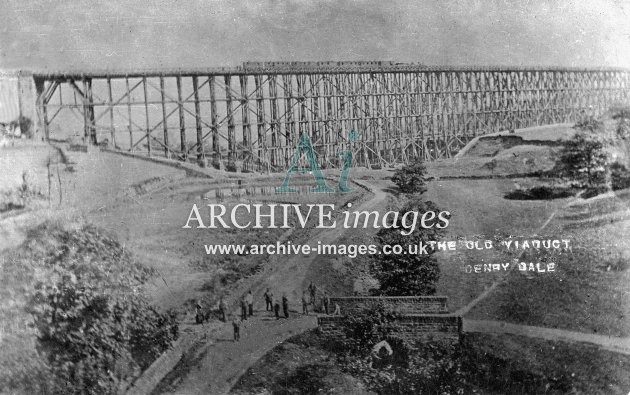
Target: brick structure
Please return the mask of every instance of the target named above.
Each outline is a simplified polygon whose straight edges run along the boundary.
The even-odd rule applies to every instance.
[[[406,315],[399,318],[387,329],[390,334],[410,342],[437,340],[447,340],[457,342],[459,338],[462,328],[462,320],[461,316],[446,314],[421,314],[417,315]],[[344,319],[344,316],[322,316],[318,318],[319,331],[324,335],[342,339],[345,337],[341,324]]]
[[[341,339],[345,337],[342,324],[346,315],[350,315],[365,310],[372,309],[380,305],[403,314],[384,330],[390,334],[413,343],[419,341],[442,340],[457,342],[462,331],[462,316],[448,313],[447,304],[447,297],[439,296],[403,296],[399,297],[337,297],[331,298],[331,305],[338,304],[340,308],[341,316],[318,316],[318,325],[320,332],[324,335]]]
[[[404,314],[444,314],[448,313],[447,302],[448,298],[444,296],[411,296],[381,297],[334,297],[330,298],[332,307],[337,303],[340,307],[341,315],[347,315],[358,311],[375,308],[378,304]]]

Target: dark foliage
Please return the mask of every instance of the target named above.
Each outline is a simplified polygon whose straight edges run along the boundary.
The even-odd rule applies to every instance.
[[[595,186],[586,188],[582,194],[579,196],[584,199],[588,199],[599,195],[607,192],[610,190],[608,186],[604,185],[599,185]]]
[[[561,174],[574,180],[581,182],[583,185],[591,187],[601,184],[605,181],[606,167],[608,156],[604,150],[604,142],[592,123],[588,123],[580,127],[576,126],[579,130],[571,140],[566,142],[560,154],[558,165]]]
[[[570,197],[575,195],[577,191],[573,188],[565,187],[538,186],[528,189],[519,189],[509,192],[505,197],[506,199],[515,200],[547,200]]]
[[[558,376],[544,372],[534,372],[508,359],[485,353],[481,356],[473,343],[464,339],[463,344],[456,344],[436,342],[429,342],[418,344],[408,353],[404,363],[394,363],[384,367],[376,367],[370,358],[355,358],[341,357],[341,362],[349,373],[362,379],[370,390],[380,394],[463,394],[486,393],[491,390],[500,393],[566,393],[574,390],[567,376]]]
[[[384,339],[388,338],[392,330],[391,326],[396,319],[400,314],[395,311],[380,305],[372,309],[367,309],[344,317],[341,325],[346,338],[348,341],[343,344],[335,344],[337,350],[342,349],[351,353],[364,356],[369,355],[372,346]]]
[[[435,293],[437,282],[439,278],[439,266],[431,248],[427,248],[428,254],[421,254],[419,249],[417,254],[392,254],[388,255],[382,254],[375,256],[371,263],[371,273],[380,282],[380,287],[377,292],[378,294],[395,296],[402,295],[430,295]],[[400,229],[390,228],[384,228],[379,231],[376,237],[379,245],[400,245],[405,252],[410,246],[439,240],[442,232],[434,226],[428,230],[418,225],[410,235],[402,235]],[[426,202],[416,199],[408,203],[400,212],[401,217],[405,212],[417,211],[421,215],[428,211],[440,211],[431,201]]]
[[[627,188],[630,188],[630,171],[626,167],[619,163],[615,162],[610,166],[611,178],[611,184],[612,190],[619,190]]]
[[[630,106],[617,106],[619,107],[614,107],[611,111],[613,119],[617,121],[617,126],[616,133],[618,137],[624,140],[630,140]]]
[[[574,126],[575,129],[586,131],[592,133],[596,132],[603,127],[603,123],[596,118],[591,116],[587,116],[582,119],[578,120]]]
[[[410,164],[396,170],[392,178],[392,180],[398,187],[401,193],[420,194],[426,192],[426,180],[425,176],[426,172],[426,168],[424,162],[419,160],[416,160]]]
[[[55,392],[66,393],[116,393],[126,386],[130,380],[160,355],[178,337],[178,327],[175,315],[161,313],[147,303],[138,289],[148,274],[142,267],[132,262],[116,240],[100,233],[95,227],[86,226],[76,231],[67,231],[45,224],[44,229],[35,231],[54,242],[60,242],[55,253],[44,255],[41,264],[52,271],[46,280],[38,283],[28,306],[39,334],[37,350],[44,357],[55,378]]]

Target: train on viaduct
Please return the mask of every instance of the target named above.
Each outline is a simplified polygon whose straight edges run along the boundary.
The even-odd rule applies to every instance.
[[[558,123],[573,122],[583,117],[600,115],[610,107],[630,100],[630,70],[617,68],[475,67],[426,66],[421,64],[375,61],[370,62],[248,62],[239,67],[162,70],[117,70],[83,71],[20,70],[0,72],[0,88],[14,85],[17,95],[0,95],[0,114],[12,105],[21,119],[31,118],[35,137],[50,140],[82,139],[87,143],[138,154],[182,160],[195,160],[231,171],[282,171],[288,167],[300,137],[307,134],[322,168],[340,167],[339,151],[353,152],[353,165],[377,168],[407,163],[415,158],[430,160],[452,157],[469,141],[477,136],[503,130]],[[7,97],[18,104],[2,103],[2,97]]]

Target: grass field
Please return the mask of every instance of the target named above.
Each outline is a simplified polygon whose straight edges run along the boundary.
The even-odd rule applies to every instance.
[[[625,214],[628,207],[628,192],[624,191],[616,196],[605,199],[598,199],[565,208],[556,217],[563,236],[571,239],[574,246],[570,252],[548,257],[557,263],[557,272],[544,275],[527,276],[517,272],[510,273],[506,280],[493,293],[470,312],[471,318],[504,320],[517,323],[624,337],[630,336],[630,274],[628,263],[630,259],[630,246],[627,241],[630,230],[630,221]]]

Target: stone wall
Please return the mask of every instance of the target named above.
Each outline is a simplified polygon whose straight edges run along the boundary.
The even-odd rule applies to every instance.
[[[198,335],[194,333],[184,333],[174,344],[149,366],[125,393],[128,395],[142,395],[151,393],[153,390],[167,374],[173,370],[183,357],[185,352],[191,348],[198,339]]]
[[[401,338],[410,342],[433,340],[445,340],[458,341],[462,328],[462,320],[461,316],[449,314],[422,314],[420,315],[408,315],[400,317],[391,325],[385,329],[392,335]],[[345,336],[342,325],[344,317],[340,316],[319,316],[318,321],[319,330],[324,335],[343,340]]]
[[[462,319],[460,315],[449,314],[446,296],[398,296],[394,297],[331,297],[331,305],[339,304],[341,315],[333,316],[318,316],[318,324],[320,332],[324,335],[333,337],[342,340],[346,339],[342,324],[345,316],[351,315],[366,310],[370,310],[382,305],[401,314],[394,322],[384,329],[387,333],[406,340],[412,343],[417,341],[440,340],[458,341],[462,330]]]
[[[330,297],[332,307],[337,303],[340,307],[341,315],[348,315],[363,310],[372,309],[381,304],[398,312],[404,314],[448,314],[447,297],[443,296],[400,296],[398,297]]]

